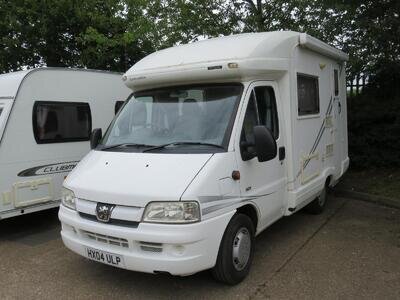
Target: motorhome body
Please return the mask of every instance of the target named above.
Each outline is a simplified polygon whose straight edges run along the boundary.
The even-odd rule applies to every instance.
[[[58,206],[61,198],[60,191],[65,176],[74,168],[77,163],[90,149],[88,140],[92,127],[107,128],[114,115],[116,101],[123,101],[129,96],[130,92],[122,82],[119,74],[110,72],[55,68],[39,68],[29,70],[0,75],[0,219],[6,218]]]
[[[281,217],[290,215],[307,205],[315,212],[321,211],[324,204],[326,187],[334,185],[348,168],[345,72],[346,54],[306,34],[294,32],[271,32],[228,36],[170,48],[152,54],[137,63],[123,77],[127,85],[134,91],[134,95],[115,119],[99,145],[83,159],[65,182],[66,198],[58,213],[63,226],[62,235],[65,246],[82,255],[106,263],[105,259],[93,257],[90,253],[118,258],[118,267],[151,273],[166,272],[177,275],[188,275],[211,267],[216,278],[227,283],[238,283],[248,272],[253,252],[254,236]],[[127,123],[129,134],[120,134]]]

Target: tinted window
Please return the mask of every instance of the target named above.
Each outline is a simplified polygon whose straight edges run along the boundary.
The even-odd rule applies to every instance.
[[[276,105],[274,90],[270,87],[261,87],[261,86],[254,89],[256,97],[259,117],[259,124],[267,127],[272,133],[276,140],[279,136],[279,129],[277,112]]]
[[[249,100],[243,124],[243,127],[241,137],[241,141],[247,142],[250,143],[254,143],[254,137],[253,128],[258,125],[259,125],[258,116],[254,94],[253,90]],[[248,147],[248,152],[253,153],[251,152],[255,152],[255,151],[254,147]]]
[[[278,117],[276,105],[275,95],[273,89],[270,87],[265,87],[261,86],[257,87],[253,90],[249,100],[245,115],[241,137],[241,142],[254,143],[254,137],[253,128],[258,125],[263,125],[270,129],[276,140],[279,136],[279,132]],[[247,151],[254,154],[255,150],[253,147],[248,147]],[[246,155],[242,158],[246,160],[254,156],[249,155]]]
[[[298,98],[298,113],[300,116],[304,115],[315,114],[319,114],[319,97],[318,82],[318,78],[313,76],[305,75],[298,74],[297,78]]]
[[[115,106],[115,114],[117,114],[122,106],[123,106],[124,102],[125,101],[116,101]]]
[[[49,143],[57,143],[77,141],[85,141],[89,140],[91,129],[91,114],[89,105],[86,103],[62,102],[42,102],[40,101],[35,103],[33,110],[33,128],[35,138],[38,144]]]
[[[339,94],[339,85],[338,70],[335,69],[334,72],[334,82],[335,96],[338,96]]]

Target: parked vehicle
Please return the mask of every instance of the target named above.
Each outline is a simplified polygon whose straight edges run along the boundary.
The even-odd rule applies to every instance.
[[[212,39],[166,49],[152,54],[135,64],[122,78],[134,92],[102,137],[101,130],[94,130],[91,141],[93,150],[81,161],[64,182],[63,198],[59,213],[62,226],[62,238],[65,245],[75,252],[90,259],[122,268],[143,272],[187,275],[211,268],[216,279],[231,284],[237,284],[248,274],[254,254],[255,236],[277,220],[290,215],[305,207],[312,213],[321,213],[325,204],[327,187],[334,185],[348,168],[345,71],[346,54],[304,33],[277,32],[242,34]]]
[[[113,117],[117,101],[125,100],[131,92],[122,82],[120,74],[100,71],[96,71],[56,68],[39,68],[30,70],[0,75],[0,219],[21,215],[58,206],[61,198],[61,185],[66,175],[90,149],[88,140],[93,127],[107,128]]]

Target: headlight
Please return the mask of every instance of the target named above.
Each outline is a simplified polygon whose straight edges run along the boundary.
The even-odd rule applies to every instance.
[[[200,213],[199,206],[198,202],[192,201],[188,202],[182,201],[177,201],[175,202],[152,202],[147,205],[143,217],[143,222],[164,223],[191,223],[195,222],[200,221]]]
[[[61,200],[63,205],[71,209],[76,210],[75,196],[73,192],[73,191],[70,190],[63,187],[61,193]]]

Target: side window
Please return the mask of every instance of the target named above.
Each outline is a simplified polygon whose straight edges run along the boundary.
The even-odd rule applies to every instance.
[[[1,106],[0,109],[0,117],[2,113],[3,112],[3,108]]]
[[[255,95],[253,90],[250,97],[247,107],[244,120],[243,125],[241,136],[241,143],[254,143],[254,135],[253,128],[259,124],[258,119],[258,115],[256,107]],[[248,147],[247,150],[248,154],[255,152],[255,151],[254,147]],[[249,157],[243,157],[244,160],[251,159],[250,154]]]
[[[88,103],[68,102],[60,102],[36,101],[33,108],[33,128],[35,140],[38,144],[71,142],[76,141],[85,141],[89,140],[92,127],[91,113],[90,108]]]
[[[270,87],[265,87],[261,86],[254,89],[256,97],[259,119],[259,125],[263,125],[267,127],[272,133],[276,140],[279,136],[279,127],[277,111],[274,90]]]
[[[338,71],[336,68],[334,71],[334,90],[335,96],[338,96],[339,94],[339,82]]]
[[[297,76],[298,105],[298,115],[301,116],[313,114],[319,114],[319,97],[318,78],[314,76],[299,74]]]
[[[114,109],[115,110],[115,114],[116,114],[118,113],[120,109],[123,105],[125,101],[116,101]]]
[[[274,91],[271,87],[262,86],[254,88],[250,97],[246,111],[241,136],[241,143],[254,143],[254,137],[253,128],[258,125],[262,125],[270,129],[276,140],[279,136],[279,124]],[[247,153],[243,157],[244,161],[255,157],[251,153],[255,152],[253,147],[247,147]]]

